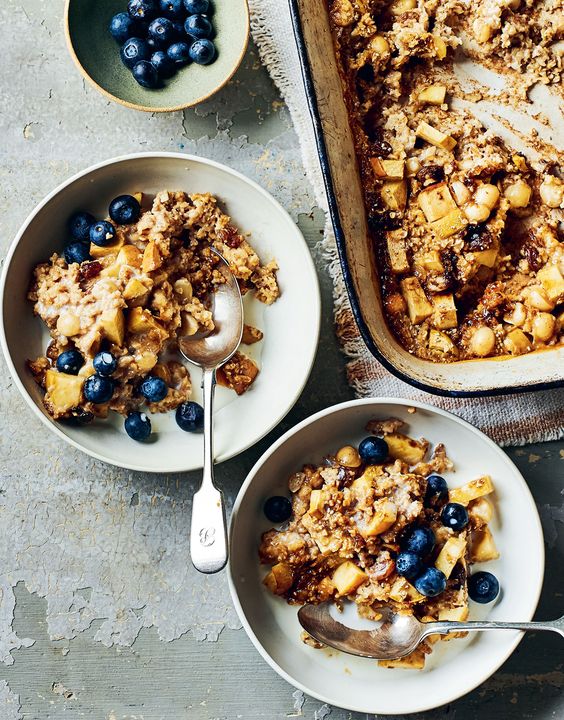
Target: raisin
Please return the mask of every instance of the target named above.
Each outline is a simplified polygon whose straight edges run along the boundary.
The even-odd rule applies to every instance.
[[[440,256],[444,270],[443,275],[445,279],[445,289],[452,289],[456,286],[457,280],[457,257],[452,249],[448,249],[441,251]]]
[[[102,266],[100,262],[96,261],[92,261],[90,262],[84,262],[80,265],[79,272],[79,282],[87,281],[98,275],[102,271]]]
[[[444,181],[445,177],[444,168],[438,165],[426,165],[419,170],[416,175],[418,181],[424,186]]]
[[[528,237],[523,243],[521,249],[521,254],[527,262],[529,267],[533,272],[537,272],[544,264],[541,253],[534,235],[535,234],[529,233]]]
[[[242,238],[237,231],[237,229],[231,225],[228,225],[224,228],[218,231],[218,239],[229,247],[232,248],[238,248],[242,242]]]
[[[494,243],[494,239],[486,224],[484,223],[480,223],[478,224],[471,224],[467,226],[464,237],[465,249],[472,252],[476,252],[486,250],[492,247]]]
[[[357,72],[357,78],[362,81],[368,82],[369,83],[373,83],[375,80],[375,75],[373,66],[369,63],[364,64]]]

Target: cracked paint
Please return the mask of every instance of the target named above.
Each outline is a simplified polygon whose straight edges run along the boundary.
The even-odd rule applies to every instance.
[[[1,720],[22,720],[22,716],[20,712],[20,703],[19,696],[13,693],[5,681],[0,680],[0,716]]]

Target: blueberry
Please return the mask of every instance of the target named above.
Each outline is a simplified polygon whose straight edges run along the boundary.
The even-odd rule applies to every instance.
[[[90,376],[85,380],[83,388],[84,397],[88,401],[97,404],[107,403],[112,397],[114,388],[112,381],[108,378],[96,374]]]
[[[141,208],[137,199],[130,195],[120,195],[112,200],[109,206],[109,216],[115,223],[123,225],[135,223],[139,218],[141,212]]]
[[[443,509],[441,513],[441,520],[444,525],[456,531],[460,531],[466,527],[469,521],[468,513],[465,507],[458,503],[448,503]]]
[[[367,463],[378,464],[384,463],[388,455],[389,451],[388,446],[385,440],[381,438],[373,436],[370,436],[361,441],[359,448],[359,453],[363,461]]]
[[[190,47],[189,54],[191,60],[197,64],[202,65],[207,65],[213,62],[216,56],[216,51],[213,42],[207,39],[196,39]]]
[[[91,225],[95,222],[95,218],[89,213],[82,211],[74,213],[70,218],[68,224],[71,235],[76,241],[89,242],[89,233]]]
[[[190,46],[185,42],[182,41],[174,43],[168,47],[167,52],[168,57],[174,62],[176,66],[185,66],[190,60]]]
[[[419,556],[413,552],[406,551],[408,552],[401,552],[397,555],[395,563],[397,573],[409,580],[417,577],[423,568],[422,562]]]
[[[64,258],[69,265],[73,263],[81,263],[90,259],[89,246],[81,242],[75,242],[67,246],[64,250]]]
[[[476,602],[483,604],[491,602],[498,596],[500,588],[497,578],[491,573],[484,571],[473,573],[468,581],[468,591],[470,598]]]
[[[446,587],[446,578],[443,572],[433,567],[431,567],[424,570],[422,574],[414,581],[414,586],[419,593],[427,597],[434,597],[442,593]]]
[[[183,0],[160,0],[159,4],[160,12],[167,17],[180,20],[184,18],[186,14],[186,11],[184,5]]]
[[[145,413],[134,411],[128,414],[124,422],[124,426],[127,433],[131,438],[137,441],[144,441],[151,435],[151,422]]]
[[[80,369],[84,364],[84,357],[76,350],[63,351],[57,358],[56,363],[56,369],[60,372],[72,375],[77,375]]]
[[[207,12],[209,8],[209,0],[184,0],[184,5],[185,9],[188,14],[199,14]]]
[[[92,225],[90,229],[90,239],[93,244],[100,246],[106,246],[112,243],[115,238],[115,227],[108,221],[99,221]]]
[[[165,51],[159,50],[154,53],[151,57],[151,62],[158,74],[162,78],[170,78],[175,74],[176,70],[175,64],[169,57]]]
[[[173,26],[175,34],[175,37],[180,41],[185,41],[186,39],[186,35],[184,30],[184,26],[183,22],[173,22]]]
[[[446,501],[448,498],[448,487],[444,478],[438,475],[430,475],[427,479],[427,486],[425,496],[425,505],[428,507]]]
[[[134,78],[140,86],[150,89],[154,89],[158,86],[159,80],[157,72],[153,65],[147,60],[142,60],[134,65],[132,72]]]
[[[202,15],[194,14],[196,15],[191,15],[185,20],[184,27],[186,34],[195,39],[209,38],[213,31],[212,25],[208,18]]]
[[[412,552],[424,558],[427,555],[433,550],[435,543],[435,537],[433,531],[427,527],[416,527],[409,533],[402,544],[402,550]]]
[[[140,391],[147,401],[152,402],[159,402],[165,398],[168,393],[168,387],[165,381],[158,377],[154,376],[149,376],[140,384]]]
[[[190,401],[180,404],[176,410],[176,422],[182,430],[189,432],[195,432],[200,430],[203,428],[204,418],[204,409],[197,403]]]
[[[175,38],[175,32],[173,23],[170,19],[159,17],[151,22],[148,29],[149,37],[153,39],[160,44],[163,45],[171,43]]]
[[[136,34],[137,24],[128,13],[122,12],[113,16],[110,22],[109,31],[112,36],[118,43],[122,44],[129,38]]]
[[[100,376],[109,376],[113,374],[117,368],[117,358],[108,351],[103,351],[96,354],[93,360],[93,367]]]
[[[289,519],[292,514],[292,503],[287,497],[279,496],[272,496],[265,501],[264,508],[264,513],[268,520],[274,523],[282,523]]]
[[[128,39],[121,49],[120,54],[122,61],[126,66],[132,69],[134,65],[143,60],[148,60],[152,51],[146,40],[135,37]]]
[[[129,15],[133,18],[140,18],[145,20],[149,20],[156,16],[158,12],[158,4],[157,0],[130,0],[128,4],[128,9]]]

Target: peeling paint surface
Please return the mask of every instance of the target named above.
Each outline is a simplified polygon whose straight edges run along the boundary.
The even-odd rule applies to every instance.
[[[2,360],[0,370],[0,720],[58,720],[63,717],[117,720],[237,720],[281,720],[292,716],[312,720],[370,720],[374,717],[345,712],[307,697],[274,674],[245,637],[230,601],[225,574],[203,578],[191,568],[188,544],[191,495],[199,479],[198,472],[157,477],[109,467],[65,445],[34,418],[19,395]],[[88,165],[113,156],[144,150],[164,150],[198,154],[228,164],[263,185],[287,208],[304,233],[318,266],[324,309],[320,349],[312,377],[295,408],[274,432],[245,453],[217,468],[217,480],[225,491],[229,511],[242,481],[260,454],[287,429],[315,411],[353,396],[345,381],[344,364],[334,337],[331,303],[332,288],[318,244],[325,224],[303,171],[298,143],[286,109],[251,46],[240,71],[222,91],[198,108],[167,115],[135,113],[107,101],[82,81],[67,54],[61,29],[62,2],[7,0],[0,5],[0,23],[4,30],[6,61],[0,65],[0,194],[2,204],[0,258],[28,213],[54,186]],[[557,639],[527,638],[512,659],[486,685],[435,716],[471,720],[487,705],[486,718],[563,718],[562,696],[564,657]],[[538,617],[552,617],[562,612],[562,564],[564,552],[563,443],[553,443],[509,452],[528,480],[541,512],[547,543],[547,577]]]

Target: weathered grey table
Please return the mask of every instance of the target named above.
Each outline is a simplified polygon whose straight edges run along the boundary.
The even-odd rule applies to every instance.
[[[224,576],[201,578],[190,567],[187,543],[190,496],[198,474],[156,477],[112,469],[62,445],[33,417],[16,390],[2,362],[0,385],[1,450],[0,497],[0,720],[59,718],[249,720],[302,717],[308,720],[360,720],[360,716],[311,700],[285,683],[263,662],[241,629],[230,605]],[[179,150],[208,156],[228,164],[259,180],[290,210],[300,226],[317,260],[324,307],[321,343],[312,377],[294,409],[275,432],[240,457],[219,467],[217,475],[231,505],[244,476],[269,443],[296,422],[320,408],[352,397],[344,378],[344,361],[334,339],[331,308],[331,285],[316,246],[323,223],[303,174],[296,138],[286,111],[252,47],[235,79],[218,96],[196,110],[164,116],[135,113],[107,102],[83,83],[66,54],[61,29],[62,2],[49,3],[44,0],[5,0],[0,6],[3,48],[0,70],[1,136],[2,255],[21,222],[36,203],[59,182],[95,161],[138,150]],[[439,710],[428,717],[541,718],[564,718],[562,697],[564,648],[557,636],[528,636],[505,666],[485,685],[451,706]],[[547,574],[538,617],[550,618],[562,613],[564,443],[553,443],[508,451],[528,480],[541,512],[547,544]]]

